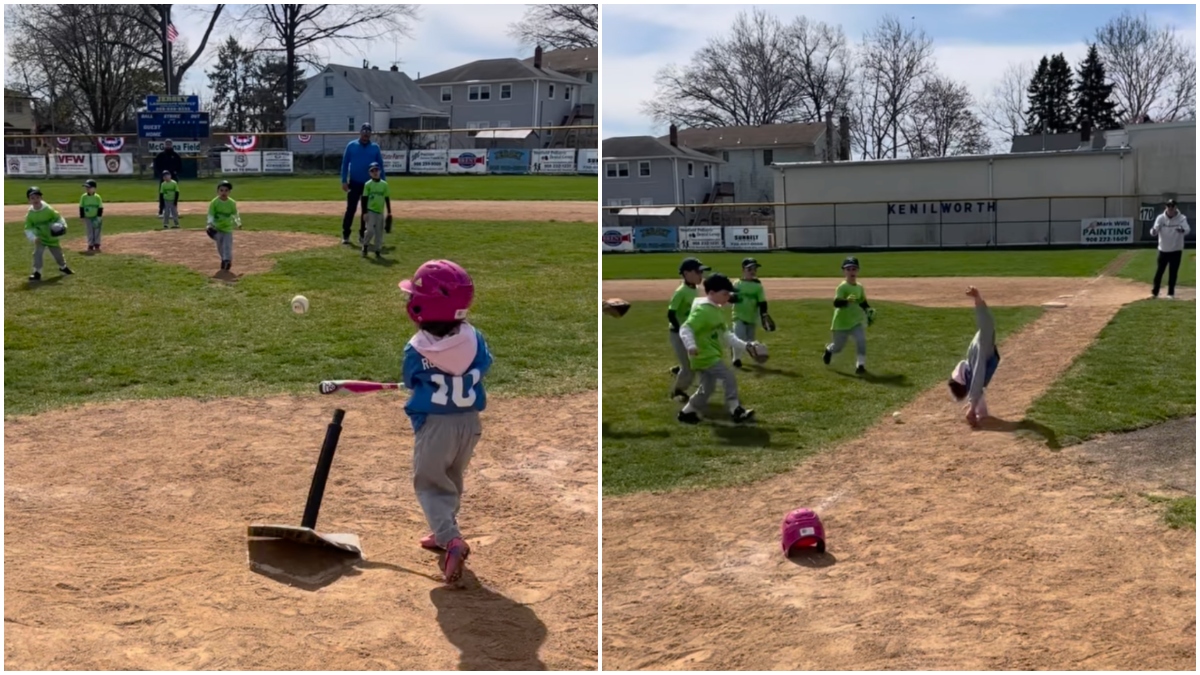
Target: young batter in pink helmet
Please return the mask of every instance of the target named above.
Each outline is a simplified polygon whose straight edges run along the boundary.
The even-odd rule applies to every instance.
[[[464,474],[482,433],[479,413],[485,409],[486,399],[483,380],[493,360],[483,335],[465,320],[475,292],[470,275],[454,261],[434,260],[421,265],[411,279],[402,280],[398,286],[408,296],[406,310],[419,329],[405,347],[403,357],[403,383],[412,393],[405,407],[415,432],[413,478],[416,495],[432,532],[419,542],[424,549],[446,552],[440,563],[446,583],[458,582],[471,549],[462,537],[456,519],[461,503]]]

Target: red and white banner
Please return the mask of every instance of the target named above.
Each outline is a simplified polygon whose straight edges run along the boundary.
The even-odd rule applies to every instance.
[[[300,142],[306,144],[312,141],[312,135],[308,134],[299,134],[297,137]]]
[[[99,137],[97,140],[98,145],[103,153],[119,153],[123,148],[125,144],[125,140],[124,137]]]
[[[257,145],[257,136],[230,136],[229,145],[237,152],[252,152]]]
[[[91,155],[85,153],[55,154],[49,155],[49,170],[51,175],[86,175],[92,173]]]
[[[91,156],[94,174],[121,175],[133,175],[134,171],[133,153],[107,153],[105,154],[95,154]]]
[[[466,149],[460,150],[451,149],[448,154],[448,163],[447,172],[453,174],[487,174],[486,159],[487,151]]]
[[[57,137],[57,141],[60,146],[69,146],[71,141],[70,137]]]

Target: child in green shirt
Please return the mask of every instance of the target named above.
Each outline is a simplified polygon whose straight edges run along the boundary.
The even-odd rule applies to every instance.
[[[229,197],[233,185],[227,180],[223,180],[217,185],[218,196],[211,201],[208,210],[206,231],[209,237],[214,240],[221,259],[221,270],[227,271],[231,270],[233,250],[233,230],[242,228],[236,202]]]
[[[89,179],[83,184],[86,191],[81,197],[79,205],[79,217],[85,223],[88,243],[88,251],[99,252],[101,248],[100,244],[103,209],[103,201],[96,191],[97,183],[94,179]]]
[[[679,363],[670,370],[676,376],[671,397],[685,403],[689,397],[687,391],[696,376],[690,367],[688,353],[679,335],[680,328],[687,319],[697,295],[697,287],[704,279],[704,273],[711,269],[696,258],[687,258],[679,265],[679,272],[683,281],[675,291],[668,306],[667,316],[669,323],[669,341]]]
[[[744,353],[748,344],[728,329],[724,307],[730,302],[734,286],[727,277],[718,273],[710,276],[703,281],[706,297],[695,300],[688,316],[679,332],[679,336],[687,351],[691,368],[699,375],[700,383],[697,390],[677,416],[680,423],[699,424],[701,411],[707,410],[708,399],[714,391],[718,380],[722,383],[725,394],[725,403],[735,424],[747,422],[753,418],[754,411],[743,408],[738,398],[736,378],[733,370],[724,363],[723,356],[726,347],[732,347],[737,355]]]
[[[865,327],[874,321],[874,310],[868,306],[864,287],[857,283],[859,263],[856,257],[850,256],[843,261],[842,268],[846,280],[837,287],[834,303],[835,309],[831,328],[832,334],[832,342],[826,346],[823,358],[825,365],[830,364],[832,356],[840,352],[844,347],[848,337],[853,337],[856,345],[856,374],[865,374],[866,344]]]
[[[59,238],[66,232],[67,226],[62,216],[53,207],[43,202],[41,189],[35,186],[27,189],[27,196],[30,206],[25,218],[25,235],[35,246],[33,257],[33,273],[28,277],[31,282],[40,281],[45,249],[49,249],[60,270],[63,275],[70,275],[74,272],[67,266]]]
[[[734,316],[734,334],[746,342],[754,341],[757,325],[760,320],[765,330],[772,331],[775,325],[767,313],[767,303],[762,283],[757,277],[757,271],[760,265],[755,258],[745,258],[742,262],[742,278],[734,282],[733,312]],[[733,367],[742,368],[741,359],[734,357]]]
[[[389,231],[392,218],[389,187],[387,182],[381,179],[381,169],[379,163],[373,161],[369,167],[370,179],[363,186],[362,200],[365,230],[362,246],[362,257],[367,258],[369,249],[373,247],[376,259],[382,259],[382,247],[385,228]],[[386,206],[386,218],[384,212]]]
[[[168,222],[173,219],[174,221],[174,230],[179,228],[178,202],[180,193],[178,184],[173,178],[169,170],[164,170],[162,176],[162,181],[159,188],[161,200],[164,206],[162,214],[163,220],[163,229],[168,229]]]

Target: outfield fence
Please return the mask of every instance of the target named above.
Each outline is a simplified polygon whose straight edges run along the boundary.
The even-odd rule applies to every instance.
[[[598,175],[597,125],[575,125],[562,127],[419,130],[387,130],[372,134],[372,140],[381,146],[386,174],[483,174]],[[223,175],[339,174],[346,145],[359,139],[356,132],[275,132],[252,134],[218,133],[204,139],[171,138],[175,150],[185,160],[181,178],[196,178]],[[71,134],[58,136],[5,134],[5,174],[11,176],[83,177],[88,176],[155,178],[152,163],[167,139],[120,135]]]
[[[825,203],[727,203],[649,206],[605,206],[600,238],[603,252],[672,251],[727,251],[902,249],[950,249],[973,248],[1126,246],[1146,245],[1157,240],[1148,231],[1163,210],[1165,199],[1162,195],[1095,195],[1000,199],[953,199],[900,202],[873,201]],[[1192,195],[1172,195],[1193,229],[1186,239],[1195,244],[1196,197]]]

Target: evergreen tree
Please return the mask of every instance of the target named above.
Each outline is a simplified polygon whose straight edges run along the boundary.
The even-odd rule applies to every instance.
[[[1093,131],[1100,131],[1120,128],[1120,124],[1117,120],[1123,113],[1118,110],[1118,105],[1112,98],[1113,85],[1107,82],[1105,66],[1101,60],[1096,46],[1091,44],[1086,57],[1078,71],[1079,81],[1076,87],[1076,118],[1081,124],[1084,119],[1091,120]]]
[[[1036,71],[1027,88],[1028,107],[1026,111],[1026,120],[1025,133],[1030,135],[1042,133],[1050,115],[1047,105],[1047,96],[1049,61],[1047,57],[1043,57],[1039,63]],[[1050,133],[1047,126],[1045,132]]]
[[[1064,55],[1060,53],[1049,58],[1045,106],[1048,113],[1047,133],[1069,133],[1078,130],[1074,101],[1074,74]]]

